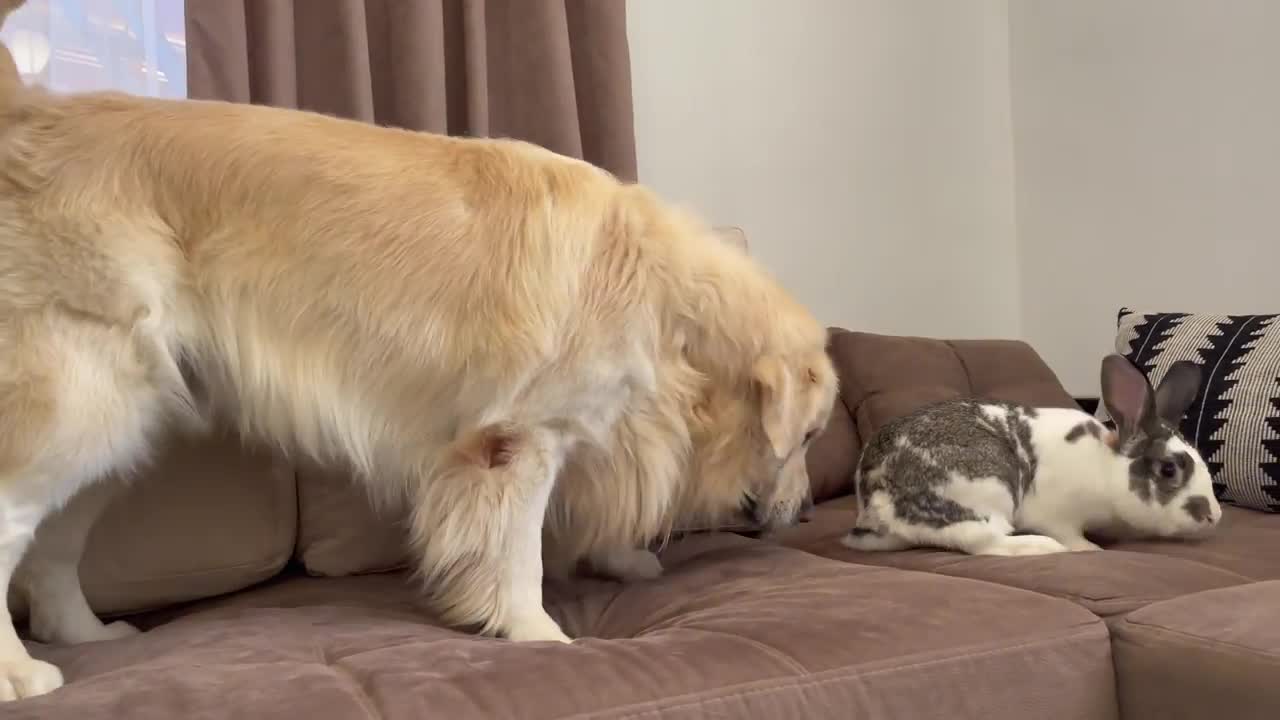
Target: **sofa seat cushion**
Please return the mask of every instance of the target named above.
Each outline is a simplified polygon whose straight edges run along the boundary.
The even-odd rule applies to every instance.
[[[413,586],[396,574],[335,578],[295,577],[146,619],[152,629],[131,639],[74,647],[31,646],[36,655],[62,665],[70,683],[54,693],[3,707],[6,719],[56,720],[83,717],[176,718],[307,718],[311,720],[364,720],[368,718],[739,718],[1040,717],[1098,720],[1118,717],[1108,633],[1101,621],[1073,604],[1033,593],[968,580],[846,564],[733,535],[701,535],[674,543],[664,555],[668,573],[661,579],[627,585],[597,580],[548,587],[548,607],[578,641],[571,645],[514,643],[474,637],[431,625],[416,606]]]
[[[1102,552],[1067,553],[1032,557],[973,556],[951,551],[920,549],[891,552],[857,552],[839,543],[857,516],[853,497],[819,505],[811,522],[790,529],[772,538],[779,543],[850,563],[914,570],[997,583],[1074,601],[1100,617],[1119,616],[1151,603],[1191,594],[1280,576],[1280,553],[1264,551],[1280,541],[1280,526],[1274,516],[1236,508],[1224,508],[1226,516],[1215,537],[1198,543],[1154,542],[1115,545]],[[1270,521],[1268,527],[1254,515]]]
[[[1122,706],[1127,717],[1177,719],[1224,717],[1234,720],[1271,719],[1280,716],[1280,609],[1280,580],[1195,594],[1147,606],[1114,624],[1114,648]]]
[[[1128,542],[1112,546],[1129,551],[1160,554],[1196,562],[1200,564],[1228,570],[1255,580],[1280,580],[1280,518],[1275,514],[1244,508],[1224,506],[1222,520],[1214,537],[1202,542],[1175,543],[1154,541],[1142,542]]]

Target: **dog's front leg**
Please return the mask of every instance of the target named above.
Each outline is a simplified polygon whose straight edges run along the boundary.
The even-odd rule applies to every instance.
[[[7,602],[0,603],[0,701],[8,701],[35,696],[50,692],[62,686],[63,678],[57,666],[31,658],[13,626]],[[35,530],[49,510],[42,502],[23,501],[20,493],[12,492],[22,482],[17,478],[0,475],[0,591],[7,593],[14,573],[34,536]]]
[[[44,520],[13,581],[27,593],[30,609],[30,631],[34,638],[45,643],[74,644],[117,639],[137,634],[137,629],[123,620],[105,624],[91,610],[81,587],[78,570],[86,541],[95,521],[123,486],[124,482],[114,479],[100,480],[81,490],[61,509]]]
[[[434,470],[422,479],[412,517],[412,539],[421,556],[421,572],[430,601],[447,624],[479,627],[482,632],[520,641],[571,641],[542,605],[542,526],[551,492],[565,456],[566,441],[559,431],[501,423],[464,434],[444,452]]]

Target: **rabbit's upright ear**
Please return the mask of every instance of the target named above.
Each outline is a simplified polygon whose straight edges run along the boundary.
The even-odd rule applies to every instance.
[[[1202,371],[1199,365],[1190,361],[1178,361],[1170,367],[1155,392],[1155,403],[1159,418],[1172,425],[1178,425],[1198,395],[1202,381]]]
[[[1157,418],[1154,393],[1145,375],[1126,358],[1118,354],[1112,354],[1103,359],[1101,370],[1102,401],[1108,412],[1115,421],[1122,442]]]

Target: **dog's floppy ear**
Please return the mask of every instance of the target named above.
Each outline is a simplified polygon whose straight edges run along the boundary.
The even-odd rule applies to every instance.
[[[777,457],[786,457],[799,442],[801,427],[796,416],[799,406],[796,381],[781,358],[766,355],[756,362],[753,371],[753,377],[761,404],[763,427]]]

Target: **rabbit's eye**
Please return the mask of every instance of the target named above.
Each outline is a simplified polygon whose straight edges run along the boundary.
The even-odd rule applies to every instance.
[[[1158,471],[1160,476],[1164,478],[1171,478],[1175,477],[1178,471],[1177,465],[1173,462],[1166,461],[1162,461],[1159,466]]]

